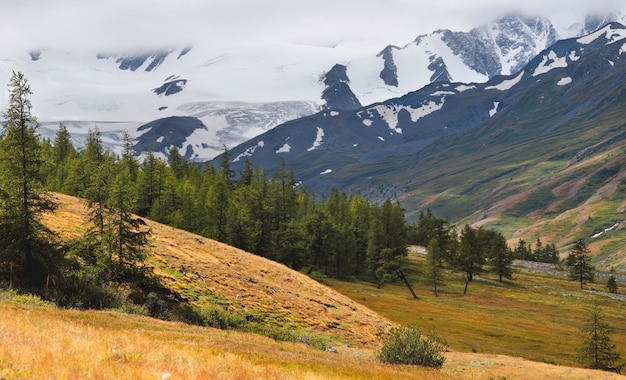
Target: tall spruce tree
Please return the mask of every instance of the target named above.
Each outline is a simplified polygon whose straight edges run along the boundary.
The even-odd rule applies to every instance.
[[[10,79],[9,88],[9,107],[3,115],[7,121],[4,127],[4,135],[0,141],[0,184],[1,188],[0,229],[2,271],[13,279],[13,274],[17,274],[24,283],[35,284],[52,271],[48,264],[52,263],[56,255],[52,247],[53,235],[41,222],[42,214],[55,210],[56,204],[51,195],[44,190],[45,179],[40,170],[42,164],[40,140],[36,132],[38,125],[36,118],[31,113],[32,106],[28,96],[33,93],[23,73],[14,71]]]
[[[52,158],[55,166],[55,175],[51,185],[53,190],[58,191],[62,191],[64,187],[70,171],[70,160],[76,157],[76,150],[71,141],[71,137],[65,125],[64,124],[60,124],[55,136],[53,144]]]
[[[441,251],[438,240],[436,238],[432,238],[429,243],[427,247],[427,270],[426,274],[429,281],[432,281],[433,287],[433,291],[436,297],[438,297],[438,285],[441,285],[442,275],[441,270],[439,264],[441,260]]]
[[[582,342],[581,346],[578,350],[578,361],[587,368],[598,369],[620,373],[625,364],[618,364],[621,355],[616,351],[616,346],[611,341],[611,336],[614,330],[606,320],[606,316],[602,308],[595,302],[589,310],[588,315],[586,320],[580,329],[582,334],[581,338]]]
[[[513,261],[514,255],[510,248],[508,246],[505,237],[501,234],[494,231],[489,243],[488,256],[492,272],[499,276],[499,281],[502,282],[503,278],[512,279],[512,275],[513,273],[511,265]]]
[[[580,288],[583,289],[584,282],[594,282],[594,268],[591,264],[591,259],[589,255],[590,251],[585,241],[582,239],[577,241],[572,250],[569,254],[566,260],[566,263],[569,268],[569,279],[580,282]]]
[[[148,243],[149,230],[142,230],[139,221],[132,216],[131,210],[136,200],[136,193],[131,185],[131,175],[129,169],[125,167],[115,178],[112,183],[110,200],[107,205],[107,215],[106,219],[107,229],[108,252],[115,281],[122,283],[131,281],[143,273],[143,263],[146,257],[146,247]]]

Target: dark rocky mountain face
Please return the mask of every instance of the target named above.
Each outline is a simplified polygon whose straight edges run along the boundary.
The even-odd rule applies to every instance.
[[[149,151],[168,153],[170,148],[174,145],[181,149],[187,141],[189,136],[197,130],[209,130],[200,120],[193,117],[166,117],[168,118],[159,119],[146,124],[137,129],[142,133],[133,147],[134,151],[139,152],[145,152]],[[187,145],[185,151],[180,154],[189,159],[192,159],[193,149],[192,145]]]
[[[393,49],[399,49],[395,46],[389,45],[378,54],[377,57],[381,57],[383,60],[383,68],[379,75],[386,85],[391,86],[397,87],[398,85],[397,68],[394,61],[393,54]]]
[[[244,157],[249,157],[254,164],[272,172],[283,158],[309,190],[322,192],[334,186],[346,191],[357,191],[374,199],[403,196],[427,184],[419,178],[430,178],[430,186],[441,183],[440,192],[453,185],[437,175],[457,166],[459,162],[487,168],[490,164],[487,158],[481,158],[481,162],[467,163],[468,157],[489,147],[501,146],[500,155],[512,150],[526,139],[542,137],[547,139],[565,125],[572,126],[582,118],[591,118],[605,102],[617,106],[615,94],[626,80],[626,60],[621,59],[626,29],[618,24],[612,24],[599,31],[585,37],[560,41],[536,57],[520,72],[507,76],[496,76],[486,83],[474,84],[437,82],[402,97],[350,111],[325,111],[309,117],[288,122],[230,150],[234,169],[240,172]],[[463,175],[471,171],[466,168],[445,176],[461,182],[473,181]],[[220,156],[213,163],[219,164]]]
[[[100,54],[96,55],[98,59],[107,59],[114,58],[120,69],[125,70],[135,71],[141,67],[147,62],[149,63],[145,69],[146,72],[154,71],[165,59],[172,51],[170,50],[163,50],[161,51],[145,52],[145,53],[126,55]]]
[[[324,109],[337,110],[352,110],[360,108],[361,104],[348,85],[350,81],[347,75],[347,67],[344,65],[336,64],[323,76],[322,80],[326,87],[322,94],[321,98],[325,101]]]
[[[187,79],[182,79],[177,76],[171,76],[166,79],[164,84],[157,88],[153,89],[153,92],[158,95],[169,96],[181,92],[184,88],[188,81]]]

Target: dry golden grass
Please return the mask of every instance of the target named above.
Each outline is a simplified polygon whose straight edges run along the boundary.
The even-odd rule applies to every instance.
[[[443,368],[438,370],[409,366],[396,366],[382,364],[374,360],[374,351],[341,347],[337,354],[313,350],[302,344],[278,342],[257,335],[192,326],[179,323],[160,321],[141,316],[98,311],[59,310],[53,307],[28,306],[11,301],[0,301],[0,378],[49,379],[106,379],[379,379],[591,379],[615,379],[619,377],[609,373],[537,363],[519,358],[496,355],[449,352]]]
[[[281,343],[257,335],[192,326],[113,312],[64,310],[47,307],[28,306],[11,301],[0,301],[0,378],[55,379],[107,378],[122,379],[274,379],[390,378],[443,378],[437,371],[401,366],[395,367],[378,363],[371,359],[371,353],[344,348],[337,354],[313,350],[303,344]]]
[[[206,238],[151,221],[145,220],[152,233],[150,249],[151,257],[150,261],[155,267],[155,271],[162,279],[165,285],[177,291],[199,306],[203,306],[216,301],[234,311],[262,310],[267,312],[267,318],[277,319],[276,323],[297,325],[322,334],[335,336],[341,341],[355,345],[372,347],[378,344],[376,336],[379,330],[389,328],[391,322],[345,296],[283,265]],[[58,194],[60,206],[56,214],[45,217],[48,225],[63,236],[77,235],[84,227],[85,208],[77,198]],[[181,265],[185,267],[186,275],[180,272]]]
[[[237,311],[252,308],[268,311],[268,316],[296,324],[304,323],[313,330],[323,334],[332,334],[350,345],[338,345],[338,354],[314,350],[303,344],[278,342],[253,334],[199,327],[113,312],[62,310],[51,307],[29,306],[10,301],[0,301],[0,378],[19,378],[222,379],[339,379],[348,378],[371,379],[537,379],[609,379],[618,377],[609,373],[539,363],[511,356],[459,352],[458,347],[446,354],[447,361],[441,370],[380,364],[375,358],[377,343],[375,336],[379,328],[391,326],[392,322],[349,298],[283,266],[219,243],[162,225],[147,221],[153,233],[151,262],[167,284],[200,305],[218,301]],[[410,313],[420,321],[430,321],[435,324],[445,323],[445,314],[453,310],[456,315],[473,313],[456,306],[450,307],[409,300],[399,288],[384,287],[379,294],[370,296],[375,291],[362,286],[350,296],[375,308],[386,308],[387,317],[405,323],[400,313]],[[57,213],[46,218],[48,225],[65,237],[81,233],[84,208],[76,198],[58,195],[62,205]],[[463,341],[466,333],[473,340],[477,335],[470,330],[457,330],[458,341]],[[188,269],[185,276],[177,270],[182,264]],[[341,292],[352,293],[344,287]],[[481,326],[477,319],[474,327]]]

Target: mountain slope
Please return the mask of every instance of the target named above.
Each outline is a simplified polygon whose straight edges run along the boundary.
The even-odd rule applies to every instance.
[[[560,41],[533,59],[521,72],[508,76],[499,76],[481,84],[435,83],[401,97],[350,112],[325,112],[284,124],[230,151],[237,169],[242,157],[247,155],[254,164],[272,170],[283,157],[293,169],[297,177],[311,190],[323,192],[332,186],[360,193],[374,199],[399,196],[411,217],[427,207],[455,222],[462,220],[476,222],[494,215],[493,208],[507,196],[518,197],[505,206],[509,209],[528,197],[522,193],[538,183],[557,173],[565,178],[593,176],[593,170],[602,170],[597,184],[579,194],[578,187],[549,197],[550,190],[543,186],[544,198],[537,194],[529,202],[559,202],[552,212],[560,213],[581,204],[599,184],[619,177],[622,170],[619,161],[605,168],[589,165],[590,172],[575,172],[570,166],[593,155],[616,155],[623,141],[624,98],[623,94],[626,77],[625,43],[626,28],[620,24],[611,24],[584,37]],[[510,224],[523,226],[529,212],[550,207],[546,204],[518,213]],[[565,248],[575,234],[569,231],[556,238]],[[611,227],[617,220],[607,226],[594,225],[594,229]],[[511,238],[516,231],[508,231]]]

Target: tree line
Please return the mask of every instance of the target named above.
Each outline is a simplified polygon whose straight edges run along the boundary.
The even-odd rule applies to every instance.
[[[48,189],[87,199],[99,226],[99,232],[103,233],[101,205],[122,201],[120,192],[124,192],[127,202],[125,209],[140,216],[214,239],[284,264],[294,269],[310,274],[315,271],[337,278],[368,277],[382,284],[395,274],[395,262],[405,257],[407,244],[404,211],[398,204],[388,200],[379,206],[357,195],[348,195],[333,189],[325,198],[316,197],[296,182],[292,172],[287,169],[285,163],[271,176],[258,167],[253,169],[249,159],[239,176],[231,170],[229,151],[225,150],[220,168],[192,163],[180,155],[177,146],[172,146],[168,161],[149,151],[141,163],[135,158],[130,136],[125,135],[123,152],[120,157],[103,148],[101,136],[97,127],[89,131],[85,147],[81,149],[74,148],[66,127],[60,125],[54,141],[43,141],[43,150],[50,164],[44,175]]]
[[[22,73],[14,72],[10,84],[10,105],[4,116],[7,121],[0,139],[0,275],[2,282],[28,290],[65,291],[50,296],[69,304],[77,300],[89,307],[115,299],[115,291],[140,286],[146,289],[152,278],[144,262],[150,232],[134,214],[206,236],[285,264],[296,270],[321,273],[341,279],[355,277],[368,278],[382,285],[402,270],[398,267],[408,252],[403,208],[389,199],[379,206],[356,195],[347,195],[334,189],[326,198],[317,197],[298,184],[284,163],[271,177],[259,168],[253,169],[248,159],[243,171],[237,176],[230,167],[230,158],[227,150],[220,168],[192,163],[180,155],[176,146],[171,148],[168,162],[149,151],[141,162],[134,155],[131,136],[125,132],[122,152],[118,155],[104,148],[98,127],[89,130],[85,145],[80,148],[75,147],[66,126],[61,123],[53,140],[42,140],[37,133],[38,122],[31,112],[30,86]],[[57,205],[52,191],[81,197],[88,212],[85,233],[69,242],[62,241],[42,223],[43,214],[54,211]]]
[[[521,239],[513,251],[509,248],[503,235],[495,230],[465,226],[458,233],[455,225],[427,210],[412,224],[406,224],[403,207],[389,199],[378,205],[358,195],[346,194],[334,189],[324,197],[318,197],[299,184],[283,161],[274,174],[270,175],[246,159],[242,173],[232,171],[229,151],[225,149],[219,170],[212,166],[195,164],[181,156],[177,146],[171,147],[168,160],[148,151],[141,162],[136,156],[130,135],[124,133],[122,153],[118,155],[104,148],[100,131],[97,127],[90,129],[83,147],[75,147],[66,126],[60,124],[53,140],[41,140],[36,133],[37,123],[30,111],[30,88],[22,73],[15,73],[10,83],[11,101],[5,116],[8,121],[1,139],[0,173],[2,180],[0,195],[2,219],[2,265],[0,273],[7,282],[21,281],[25,284],[50,283],[50,276],[61,263],[74,268],[89,267],[89,271],[77,271],[97,284],[123,283],[144,277],[146,269],[143,264],[149,233],[133,214],[212,238],[278,262],[308,274],[315,272],[340,279],[361,279],[371,281],[380,286],[389,281],[403,281],[415,296],[406,274],[417,269],[407,267],[408,244],[427,246],[428,265],[418,271],[433,284],[434,292],[441,281],[441,270],[445,265],[465,274],[466,291],[474,276],[488,271],[497,275],[500,281],[512,278],[512,259],[558,262],[558,252],[553,244],[544,245],[538,237],[534,249]],[[81,238],[64,247],[41,222],[41,213],[55,210],[54,200],[48,190],[82,197],[89,214],[88,230]]]

